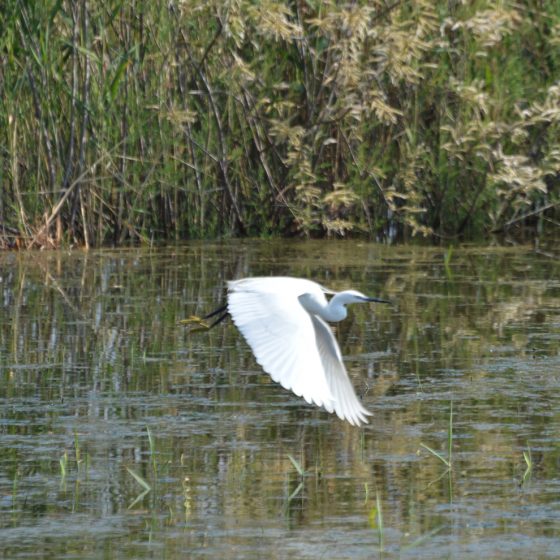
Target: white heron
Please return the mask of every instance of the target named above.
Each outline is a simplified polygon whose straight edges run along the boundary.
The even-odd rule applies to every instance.
[[[203,318],[219,317],[209,328],[219,323],[229,314],[251,348],[257,361],[273,380],[307,401],[321,407],[356,426],[366,423],[370,413],[360,402],[349,379],[337,341],[326,321],[337,322],[347,318],[347,304],[368,302],[391,303],[381,299],[369,297],[356,290],[348,290],[336,293],[311,280],[288,277],[253,277],[228,282],[227,304]],[[332,298],[328,301],[325,294],[332,294]]]

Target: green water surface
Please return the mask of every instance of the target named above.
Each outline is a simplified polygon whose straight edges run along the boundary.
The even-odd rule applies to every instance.
[[[353,559],[380,558],[558,558],[560,552],[560,262],[527,247],[438,249],[421,247],[392,247],[356,242],[234,241],[220,244],[199,243],[171,248],[89,252],[4,253],[0,257],[0,558],[82,559],[89,558]],[[373,416],[365,428],[356,428],[286,392],[263,373],[237,330],[227,321],[209,332],[191,333],[177,322],[194,314],[205,314],[224,301],[225,280],[254,275],[290,275],[314,279],[333,289],[353,288],[394,301],[394,306],[354,306],[336,331],[354,387]]]

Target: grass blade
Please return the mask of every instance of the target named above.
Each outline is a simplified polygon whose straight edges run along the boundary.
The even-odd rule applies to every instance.
[[[288,457],[292,463],[294,467],[300,476],[302,477],[305,475],[305,471],[301,465],[291,454],[287,454]]]
[[[427,450],[429,452],[436,457],[449,468],[451,466],[448,460],[444,457],[441,454],[430,447],[420,442],[420,446]]]
[[[151,490],[151,486],[147,483],[145,479],[131,469],[127,467],[126,468],[126,469],[133,478],[148,492]]]

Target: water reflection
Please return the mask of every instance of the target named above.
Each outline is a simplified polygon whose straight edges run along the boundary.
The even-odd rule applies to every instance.
[[[170,249],[99,252],[0,255],[0,536],[6,557],[41,554],[46,557],[169,557],[249,558],[494,557],[556,557],[559,543],[560,289],[558,263],[523,249],[459,249],[399,248],[349,242],[282,242],[193,244]],[[337,290],[348,286],[397,301],[397,308],[354,309],[336,331],[354,385],[374,415],[366,429],[356,429],[290,395],[263,375],[238,332],[231,325],[190,336],[177,322],[192,314],[202,314],[223,300],[225,279],[266,274],[311,277]],[[453,405],[451,470],[420,444],[446,455],[451,401]]]

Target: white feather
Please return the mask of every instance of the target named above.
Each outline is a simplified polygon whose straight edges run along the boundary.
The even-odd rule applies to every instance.
[[[357,398],[342,360],[340,349],[330,328],[323,319],[338,320],[346,316],[345,304],[349,303],[369,301],[364,295],[354,291],[342,292],[335,297],[339,297],[339,302],[327,301],[325,292],[332,293],[316,283],[309,280],[285,277],[260,277],[228,282],[228,312],[250,346],[258,363],[271,375],[272,379],[308,402],[322,407],[355,425],[367,422],[368,412]]]

